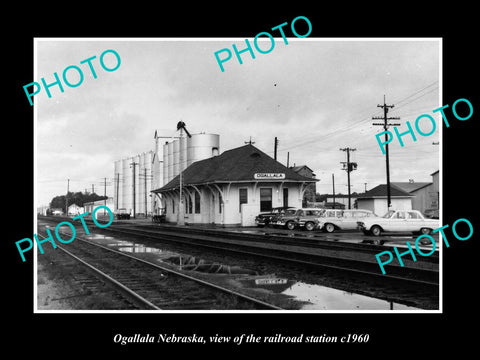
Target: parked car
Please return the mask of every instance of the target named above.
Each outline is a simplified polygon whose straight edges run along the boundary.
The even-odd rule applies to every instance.
[[[311,208],[307,208],[305,209],[301,209],[296,213],[295,227],[303,227],[307,230],[310,231],[314,230],[316,226],[317,220],[325,211],[325,209]]]
[[[316,220],[325,210],[316,208],[304,208],[294,211],[296,212],[289,211],[284,214],[277,217],[275,221],[275,225],[285,227],[291,231],[297,227],[303,227],[310,231],[315,228]]]
[[[115,213],[115,217],[119,220],[128,219],[130,219],[130,213],[124,208],[119,208]]]
[[[330,233],[336,230],[354,230],[358,228],[357,222],[370,217],[378,217],[372,211],[368,210],[359,209],[345,210],[327,209],[318,220],[316,228]]]
[[[292,230],[295,228],[295,222],[297,211],[299,211],[299,209],[293,208],[289,209],[287,209],[282,213],[278,214],[277,216],[272,219],[271,224],[273,226],[280,226]]]
[[[255,218],[255,222],[257,226],[261,227],[269,225],[273,219],[284,213],[284,212],[289,209],[296,209],[292,207],[277,207],[275,208],[271,208],[273,209],[269,212],[262,213],[258,214]]]
[[[379,236],[383,232],[409,232],[425,234],[429,234],[434,229],[439,228],[439,220],[435,219],[427,219],[418,210],[389,210],[383,217],[375,217],[365,218],[362,220],[357,222],[358,228],[366,234],[370,235]]]

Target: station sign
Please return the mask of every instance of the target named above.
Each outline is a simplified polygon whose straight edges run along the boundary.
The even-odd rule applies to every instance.
[[[255,173],[254,175],[254,179],[285,179],[285,173]]]
[[[287,283],[287,279],[275,278],[265,278],[263,279],[255,279],[255,284],[258,285],[270,285],[285,284]]]

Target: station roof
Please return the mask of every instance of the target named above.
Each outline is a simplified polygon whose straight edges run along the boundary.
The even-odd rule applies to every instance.
[[[382,184],[373,188],[365,193],[358,196],[358,199],[379,198],[383,198],[387,197],[387,186],[386,184]],[[405,191],[398,187],[390,183],[390,193],[391,197],[414,197],[410,193]]]
[[[246,182],[266,181],[271,182],[314,182],[319,180],[305,177],[288,168],[260,150],[251,144],[225,151],[220,155],[193,163],[183,171],[183,181],[184,185],[199,185],[211,183]],[[280,179],[256,180],[253,175],[262,173],[285,174],[284,178]],[[160,192],[174,189],[179,187],[179,177],[178,175],[160,189],[153,190],[153,192]]]
[[[415,192],[416,191],[427,186],[432,185],[432,182],[412,182],[414,183],[408,182],[391,182],[391,186],[392,185],[396,186],[405,191],[409,193]]]

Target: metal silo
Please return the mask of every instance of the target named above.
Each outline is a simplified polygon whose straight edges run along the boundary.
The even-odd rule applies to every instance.
[[[178,175],[179,174],[180,164],[180,142],[179,140],[175,140],[173,143],[173,176],[172,178]]]
[[[169,164],[168,155],[168,143],[165,143],[163,146],[163,185],[167,184],[169,182],[168,175],[168,168]]]
[[[180,150],[179,148],[180,153],[179,166],[179,171],[182,171],[186,169],[187,165],[187,156],[188,158],[187,149],[187,137],[185,136],[181,138],[180,139]]]
[[[172,180],[174,176],[173,175],[174,156],[173,155],[173,142],[169,142],[167,147],[168,153],[168,169],[167,167],[168,173],[168,182]]]
[[[187,166],[189,166],[194,162],[205,159],[210,158],[219,152],[219,134],[193,134],[187,141]]]

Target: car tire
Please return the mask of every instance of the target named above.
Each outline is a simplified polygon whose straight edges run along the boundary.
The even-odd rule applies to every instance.
[[[289,230],[294,230],[295,228],[295,223],[292,221],[288,221],[285,226],[287,226],[285,227]]]
[[[384,240],[376,239],[371,242],[375,245],[382,245],[386,242]]]
[[[382,230],[380,226],[376,225],[375,225],[371,227],[370,231],[372,235],[376,236],[380,236],[382,232]]]
[[[315,226],[316,225],[312,222],[308,222],[306,223],[305,224],[305,228],[307,231],[311,231],[314,230]]]
[[[334,224],[328,223],[324,225],[324,228],[326,232],[331,233],[335,231],[335,226],[333,225]]]
[[[421,228],[420,230],[420,234],[427,235],[429,235],[432,231],[432,229],[428,228]]]

